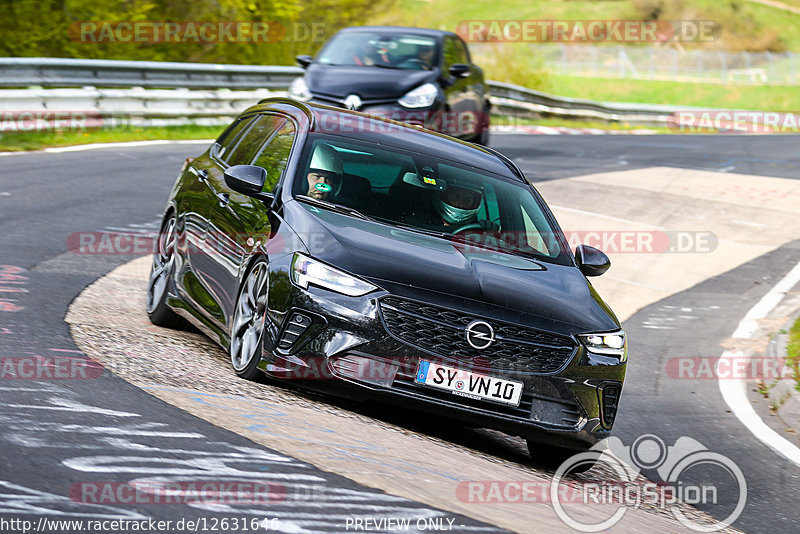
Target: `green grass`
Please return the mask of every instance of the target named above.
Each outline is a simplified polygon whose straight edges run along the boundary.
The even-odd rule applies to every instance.
[[[112,129],[103,129],[76,131],[54,132],[31,132],[7,133],[0,135],[0,151],[15,151],[38,150],[45,148],[97,143],[171,139],[176,140],[209,139],[216,138],[224,128],[224,125],[218,126],[209,126],[187,125],[185,126],[151,127],[128,127]]]
[[[427,27],[454,31],[459,22],[471,20],[560,20],[604,19],[620,18],[628,7],[628,3],[617,0],[584,0],[558,1],[524,0],[504,0],[503,2],[450,0],[397,0],[394,7],[381,14],[375,15],[368,23]]]
[[[631,0],[506,0],[502,2],[450,0],[396,0],[394,7],[370,18],[366,23],[417,26],[455,31],[460,22],[471,20],[641,20],[650,18],[644,10],[637,10]],[[740,0],[693,0],[689,2],[678,0],[665,0],[660,20],[713,20],[720,24],[723,32],[720,42],[704,45],[714,49],[741,50],[777,50],[782,49],[800,51],[800,15],[777,8]],[[787,4],[800,5],[800,0],[787,0]]]
[[[793,371],[793,375],[797,383],[796,385],[796,389],[800,390],[800,319],[798,319],[791,328],[789,334],[789,339],[787,347],[787,364]]]
[[[559,76],[549,76],[543,90],[557,95],[603,101],[680,105],[699,107],[741,109],[765,111],[800,111],[800,92],[797,87],[785,86],[752,86],[667,82],[643,80],[625,80]]]

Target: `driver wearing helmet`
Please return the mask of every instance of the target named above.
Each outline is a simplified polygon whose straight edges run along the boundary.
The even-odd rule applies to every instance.
[[[438,196],[434,201],[434,205],[441,218],[442,226],[459,228],[475,222],[480,204],[482,199],[482,195],[480,191],[472,188],[453,184],[443,191],[440,192]]]
[[[479,186],[462,183],[450,183],[445,190],[434,192],[432,199],[432,213],[425,210],[414,210],[406,219],[406,223],[435,231],[455,234],[465,230],[474,230],[478,233],[489,230],[495,230],[496,226],[488,221],[478,219],[478,214],[483,198],[483,193]]]
[[[335,196],[341,187],[342,180],[343,166],[341,158],[336,150],[328,144],[320,144],[315,149],[309,167],[309,171],[306,178],[306,182],[305,194],[310,197],[322,200],[328,200]]]

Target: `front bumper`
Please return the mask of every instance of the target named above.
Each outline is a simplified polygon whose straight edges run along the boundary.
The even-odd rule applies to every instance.
[[[365,100],[356,111],[371,115],[425,128],[430,130],[442,132],[448,129],[453,129],[451,124],[447,123],[448,118],[443,113],[444,106],[441,101],[437,100],[430,107],[411,109],[404,107],[394,100]],[[347,109],[347,107],[341,99],[319,95],[315,95],[309,102],[316,103]]]
[[[626,367],[614,358],[590,353],[573,339],[574,347],[560,363],[536,367],[489,357],[482,360],[465,361],[455,349],[446,354],[434,345],[411,344],[394,322],[387,322],[388,302],[430,302],[430,293],[381,281],[372,282],[388,289],[353,298],[312,286],[304,290],[292,284],[288,274],[288,265],[272,267],[262,369],[273,376],[297,381],[302,385],[360,399],[374,399],[452,418],[473,425],[495,429],[539,442],[574,449],[584,449],[609,436],[617,409]],[[518,406],[467,398],[417,383],[414,379],[420,358],[446,365],[523,383],[522,400]],[[520,322],[520,315],[504,309],[491,309],[489,305],[466,307],[437,293],[437,301],[431,307],[505,323]]]

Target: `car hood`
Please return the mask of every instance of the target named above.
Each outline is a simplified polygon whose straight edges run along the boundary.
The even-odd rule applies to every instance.
[[[398,99],[414,88],[424,83],[435,79],[438,71],[388,69],[376,67],[335,66],[319,64],[313,64],[306,68],[305,79],[311,93],[334,97],[342,99],[351,94],[357,94],[363,100],[371,100]]]
[[[311,256],[351,273],[367,279],[389,291],[443,304],[441,298],[432,297],[432,293],[495,305],[514,312],[504,317],[521,322],[520,312],[542,327],[568,334],[595,331],[607,331],[619,328],[619,324],[612,312],[600,298],[577,267],[534,261],[523,257],[494,252],[453,242],[385,224],[355,218],[296,202],[286,203],[287,219],[305,244]]]

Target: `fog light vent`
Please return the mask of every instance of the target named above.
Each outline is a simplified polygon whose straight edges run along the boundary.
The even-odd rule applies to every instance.
[[[399,366],[395,363],[381,361],[365,356],[347,354],[347,355],[335,357],[330,360],[330,364],[334,373],[343,377],[374,385],[387,387],[391,385],[396,375]]]
[[[616,414],[621,392],[621,386],[617,384],[607,384],[602,389],[602,417],[604,425],[608,427],[612,427]]]
[[[297,312],[293,312],[288,323],[285,328],[283,333],[279,341],[278,347],[282,350],[289,350],[312,323],[312,319],[307,315]]]

